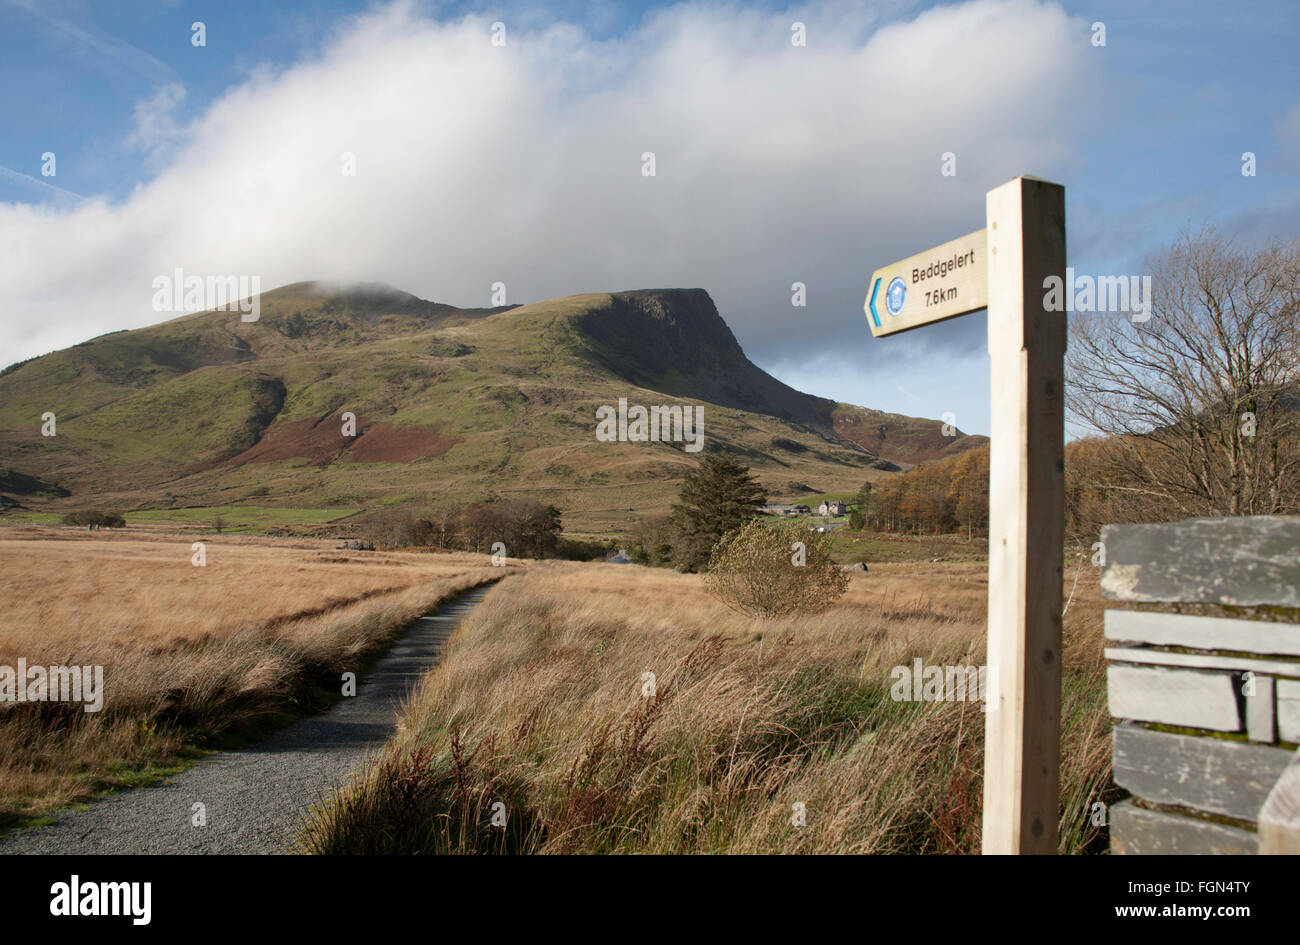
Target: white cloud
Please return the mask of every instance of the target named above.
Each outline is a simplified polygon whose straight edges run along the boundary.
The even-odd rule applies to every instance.
[[[152,96],[136,104],[134,111],[135,128],[127,138],[127,145],[146,154],[151,166],[158,167],[171,158],[174,149],[184,143],[184,131],[176,122],[174,115],[186,96],[185,86],[174,82],[159,86]]]
[[[435,22],[402,3],[353,19],[319,55],[278,71],[262,70],[179,130],[163,98],[138,113],[137,137],[172,144],[166,168],[119,203],[93,198],[72,209],[0,203],[0,360],[7,363],[112,330],[153,324],[151,279],[180,267],[188,273],[260,275],[264,288],[304,279],[384,281],[427,298],[463,305],[488,305],[491,283],[505,281],[511,303],[583,291],[665,286],[707,287],[751,355],[761,362],[849,340],[868,345],[861,305],[867,276],[874,267],[982,226],[985,190],[1020,173],[1071,166],[1069,109],[1087,46],[1087,27],[1052,4],[1023,0],[977,0],[881,26],[854,3],[827,2],[782,15],[702,2],[672,7],[617,40],[595,41],[573,24],[508,25],[505,48],[490,45],[490,15]],[[930,332],[922,343],[983,351],[983,333],[957,323]],[[809,309],[790,308],[790,283],[807,283]],[[939,176],[940,154],[957,152],[958,177]],[[790,46],[790,23],[807,23],[808,47]],[[641,176],[643,151],[656,152],[658,177]],[[357,177],[340,174],[342,152],[356,153]]]

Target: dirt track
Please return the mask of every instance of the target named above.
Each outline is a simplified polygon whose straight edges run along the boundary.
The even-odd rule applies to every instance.
[[[215,755],[168,782],[156,786],[115,793],[97,801],[84,810],[62,813],[55,825],[14,832],[0,843],[0,854],[111,854],[290,853],[307,808],[327,798],[362,768],[368,754],[378,749],[393,733],[398,709],[412,686],[440,657],[443,645],[461,618],[479,603],[491,588],[481,587],[460,594],[432,614],[418,619],[359,681],[356,696],[345,699],[327,713],[299,721],[254,746]],[[191,825],[195,804],[204,804],[207,823],[203,828]]]

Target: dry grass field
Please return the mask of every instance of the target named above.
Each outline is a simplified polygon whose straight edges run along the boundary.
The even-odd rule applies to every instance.
[[[316,852],[971,852],[978,849],[983,714],[976,702],[899,702],[890,697],[892,667],[982,663],[986,569],[978,562],[880,563],[853,577],[846,597],[818,616],[764,622],[738,616],[708,595],[701,577],[632,566],[545,562],[491,569],[482,555],[339,551],[329,542],[222,536],[206,539],[206,566],[192,565],[191,536],[32,527],[0,529],[0,665],[103,665],[106,673],[103,712],[61,703],[0,704],[0,826],[33,821],[46,811],[106,789],[146,782],[193,757],[198,749],[257,734],[282,719],[328,705],[342,671],[360,668],[396,630],[460,589],[508,574],[454,636],[445,661],[418,689],[395,737],[359,784],[316,815],[303,847]],[[1104,837],[1087,821],[1091,805],[1112,789],[1096,571],[1068,572],[1063,736],[1061,850],[1078,853],[1104,848]],[[506,829],[490,825],[496,803],[505,804]]]
[[[196,747],[252,733],[291,714],[327,705],[342,672],[357,669],[396,631],[447,596],[518,568],[491,568],[484,555],[353,552],[337,551],[332,542],[225,536],[205,539],[205,566],[193,565],[192,537],[15,526],[0,531],[0,665],[103,665],[103,711],[88,714],[79,703],[0,703],[0,828],[103,789],[147,781],[194,753]]]
[[[764,622],[739,617],[708,596],[701,577],[635,567],[543,563],[500,584],[458,630],[442,663],[413,695],[397,734],[359,783],[317,814],[302,843],[313,852],[528,852],[777,853],[976,852],[979,844],[983,716],[978,703],[895,701],[890,694],[892,669],[920,657],[926,665],[982,664],[986,568],[978,563],[874,564],[828,612],[812,617]],[[1067,572],[1066,652],[1064,665],[1061,852],[1104,850],[1105,836],[1087,819],[1092,805],[1112,789],[1096,569]]]

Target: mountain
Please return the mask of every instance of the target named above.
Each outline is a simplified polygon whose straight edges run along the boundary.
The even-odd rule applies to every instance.
[[[706,450],[725,450],[750,466],[774,496],[854,489],[892,464],[904,467],[984,442],[984,437],[943,437],[940,423],[882,413],[800,393],[750,363],[706,291],[670,289],[580,295],[513,307],[462,310],[379,285],[344,287],[299,282],[261,295],[259,321],[243,323],[238,312],[204,312],[133,331],[116,332],[0,371],[0,491],[5,505],[56,511],[93,505],[121,510],[242,504],[311,508],[362,507],[529,494],[566,511],[566,527],[584,531],[624,527],[631,515],[665,510],[698,457],[678,443],[599,442],[595,434],[600,406],[702,405]],[[55,436],[40,435],[45,412],[56,415]],[[343,436],[343,413],[356,415],[356,436]]]

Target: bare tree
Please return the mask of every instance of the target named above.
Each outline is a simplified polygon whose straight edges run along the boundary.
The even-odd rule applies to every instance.
[[[1244,251],[1211,229],[1186,236],[1153,262],[1149,318],[1142,322],[1120,312],[1073,316],[1068,356],[1069,406],[1074,421],[1108,438],[1094,484],[1146,519],[1205,515],[1270,514],[1300,511],[1300,345],[1296,344],[1300,306],[1300,242],[1278,243]]]
[[[437,535],[438,547],[445,549],[451,547],[458,536],[461,506],[454,502],[448,501],[442,501],[434,505],[430,514],[430,519]]]

